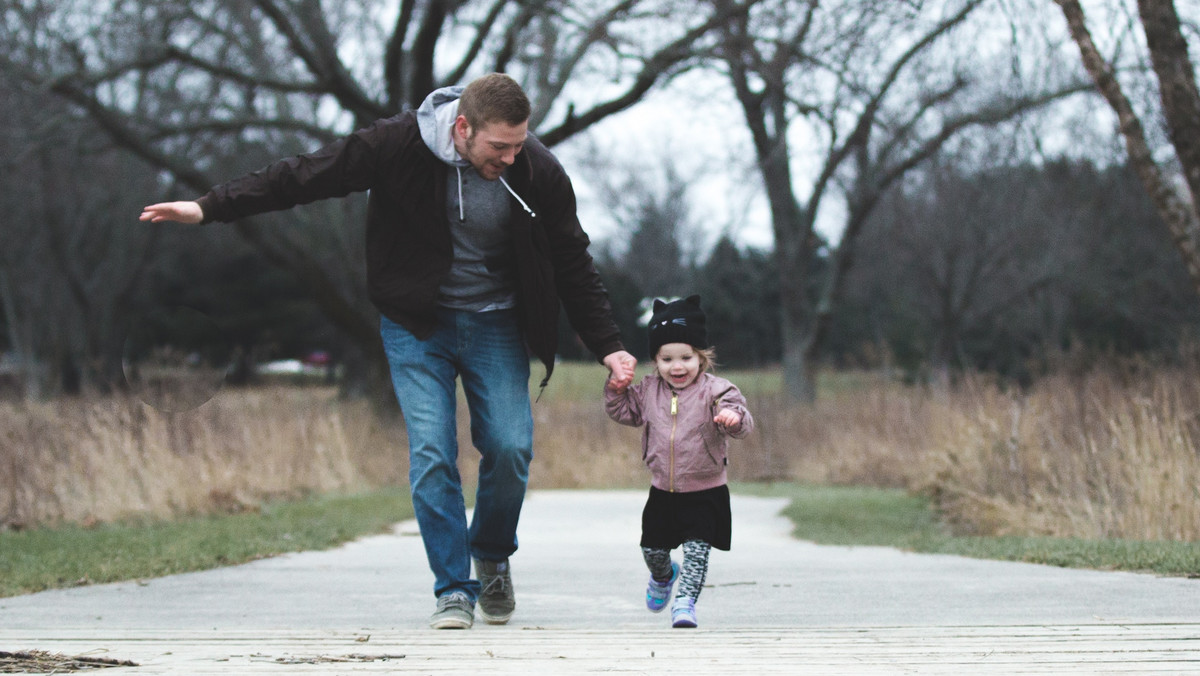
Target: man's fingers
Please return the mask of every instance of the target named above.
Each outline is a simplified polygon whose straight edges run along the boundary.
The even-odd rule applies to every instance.
[[[201,222],[203,215],[199,205],[194,202],[173,202],[155,204],[144,207],[139,220],[157,223],[164,221],[174,221],[193,224]]]

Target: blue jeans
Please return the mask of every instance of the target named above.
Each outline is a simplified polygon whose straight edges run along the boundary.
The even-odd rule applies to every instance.
[[[435,597],[458,589],[477,599],[481,584],[471,577],[471,557],[502,562],[517,550],[516,531],[532,458],[533,428],[529,392],[529,359],[514,311],[471,312],[442,309],[438,313],[438,323],[433,337],[421,341],[403,327],[382,317],[381,334],[394,386],[407,428],[410,458],[410,480],[414,509],[435,583]],[[461,480],[457,467],[456,377],[461,377],[470,416],[472,442],[481,455],[473,519],[467,524]]]

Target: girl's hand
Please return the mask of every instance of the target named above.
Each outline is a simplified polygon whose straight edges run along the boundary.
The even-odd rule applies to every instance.
[[[733,410],[727,409],[722,409],[714,418],[714,422],[722,427],[727,429],[737,427],[741,422],[741,416]]]

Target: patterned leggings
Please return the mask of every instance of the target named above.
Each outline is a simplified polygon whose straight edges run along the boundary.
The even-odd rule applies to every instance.
[[[707,575],[709,557],[711,546],[707,543],[700,540],[690,540],[682,544],[683,560],[675,598],[691,598],[694,603],[699,596]],[[655,580],[664,581],[669,579],[672,573],[670,550],[642,547],[645,562]]]

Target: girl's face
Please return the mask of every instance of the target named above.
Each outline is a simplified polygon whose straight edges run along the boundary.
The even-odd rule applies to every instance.
[[[692,346],[684,343],[670,343],[662,346],[655,358],[656,367],[660,376],[676,389],[683,389],[692,383],[700,373],[700,360],[698,354]]]

